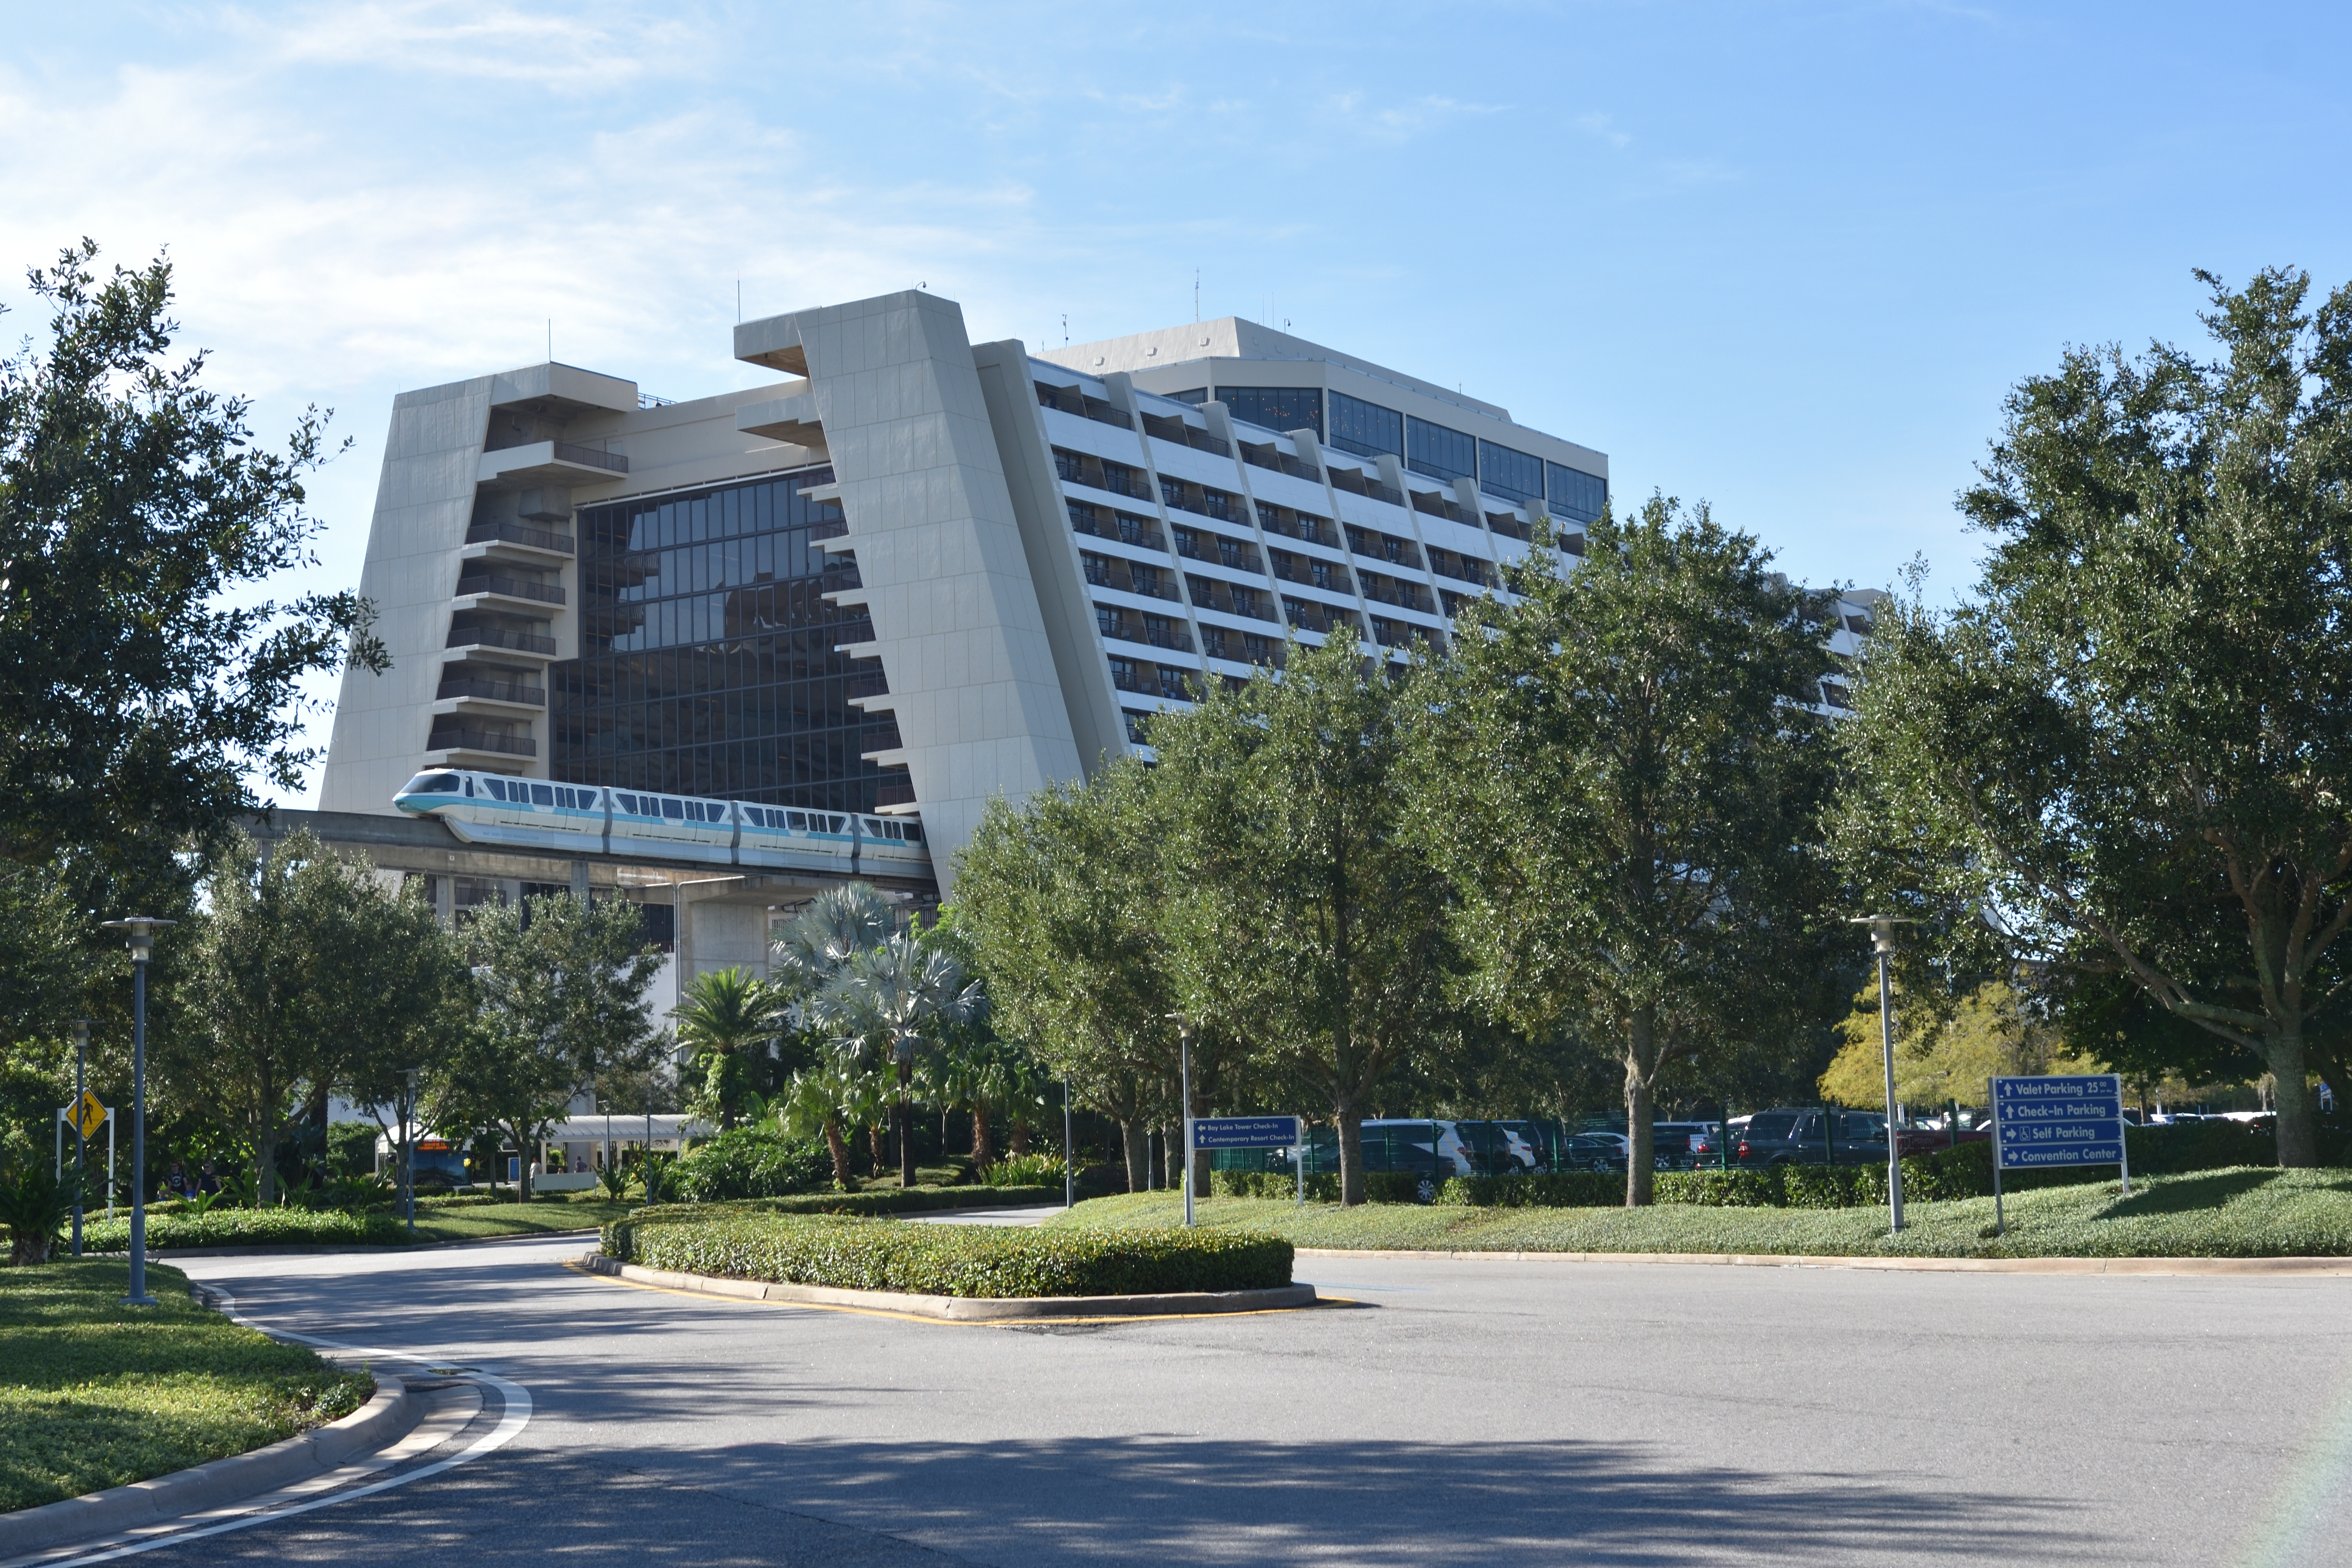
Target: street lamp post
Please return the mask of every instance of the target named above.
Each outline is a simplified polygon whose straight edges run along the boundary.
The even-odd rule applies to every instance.
[[[134,968],[133,1189],[131,1222],[129,1291],[122,1304],[146,1306],[159,1304],[147,1291],[145,1278],[146,1192],[144,1153],[145,1122],[145,1022],[148,965],[152,960],[153,931],[173,926],[178,922],[152,917],[131,917],[104,923],[107,928],[125,930]]]
[[[407,1230],[413,1239],[415,1233],[414,1210],[414,1150],[415,1139],[415,1121],[417,1105],[418,1068],[404,1069],[404,1103],[400,1122],[402,1136],[402,1190],[404,1215]]]
[[[1893,949],[1893,927],[1899,923],[1915,923],[1905,917],[1874,916],[1852,919],[1849,922],[1870,927],[1877,967],[1880,994],[1887,1156],[1888,1197],[1892,1232],[1899,1234],[1904,1227],[1902,1180],[1897,1128],[1891,997],[1890,963]]]
[[[1180,1024],[1180,1089],[1182,1099],[1184,1226],[1189,1228],[1194,1226],[1195,1215],[1192,1100],[1190,1088],[1190,1047],[1192,1037],[1192,1026],[1187,1022]]]
[[[74,1102],[76,1108],[74,1117],[77,1134],[77,1173],[71,1224],[71,1256],[78,1259],[82,1256],[86,1171],[86,1133],[82,1127],[79,1108],[86,1091],[86,1061],[92,1019],[75,1019],[71,1021],[77,1050],[77,1065]]]
[[[1074,1151],[1072,1134],[1072,1116],[1067,1077],[1062,1081],[1062,1093],[1065,1126],[1066,1210],[1075,1206],[1075,1193]]]

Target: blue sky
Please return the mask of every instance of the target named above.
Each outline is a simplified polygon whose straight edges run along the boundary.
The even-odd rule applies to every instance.
[[[921,284],[961,302],[974,338],[1093,339],[1186,320],[1198,268],[1202,313],[1252,316],[1506,405],[1521,420],[1610,453],[1617,494],[1705,498],[1807,580],[1882,585],[1920,554],[1940,595],[1967,588],[1976,551],[1950,503],[1997,425],[2003,390],[2074,342],[2197,337],[2195,266],[2237,279],[2268,263],[2307,267],[2324,288],[2352,279],[2352,99],[2342,74],[2352,23],[2337,7],[1904,4],[1622,4],[1129,5],[382,4],[311,6],[85,5],[16,16],[0,70],[0,295],[9,340],[36,326],[14,271],[86,233],[126,262],[171,247],[188,343],[214,350],[216,384],[253,395],[265,433],[317,402],[356,443],[318,482],[323,582],[356,583],[390,396],[397,390],[543,359],[551,318],[556,355],[687,397],[760,379],[726,357],[737,294],[751,316]]]

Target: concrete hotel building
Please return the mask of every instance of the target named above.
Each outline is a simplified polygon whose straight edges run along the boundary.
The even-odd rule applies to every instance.
[[[1015,341],[971,344],[956,304],[917,290],[751,321],[735,328],[735,358],[778,373],[775,384],[691,401],[662,403],[616,377],[553,363],[403,394],[394,402],[361,592],[375,605],[393,668],[345,675],[322,789],[327,812],[391,815],[394,792],[428,765],[803,807],[920,815],[942,893],[986,802],[1077,775],[1139,742],[1144,715],[1183,705],[1189,683],[1279,662],[1286,636],[1312,644],[1342,624],[1373,645],[1448,638],[1450,613],[1526,551],[1535,520],[1549,514],[1574,552],[1608,492],[1608,459],[1590,448],[1517,425],[1502,408],[1233,317],[1035,354]],[[710,962],[751,957],[747,942]]]

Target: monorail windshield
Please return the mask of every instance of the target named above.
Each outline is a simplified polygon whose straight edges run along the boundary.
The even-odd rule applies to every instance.
[[[400,793],[405,795],[426,793],[457,793],[461,786],[459,775],[454,773],[427,773],[418,774],[412,778]]]

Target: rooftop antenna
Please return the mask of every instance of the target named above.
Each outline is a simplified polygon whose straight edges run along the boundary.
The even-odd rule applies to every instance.
[[[1066,346],[1069,342],[1066,313],[1063,313],[1061,317],[1065,345]]]
[[[1196,325],[1200,320],[1200,269],[1196,267],[1194,295],[1195,314],[1194,319]]]

